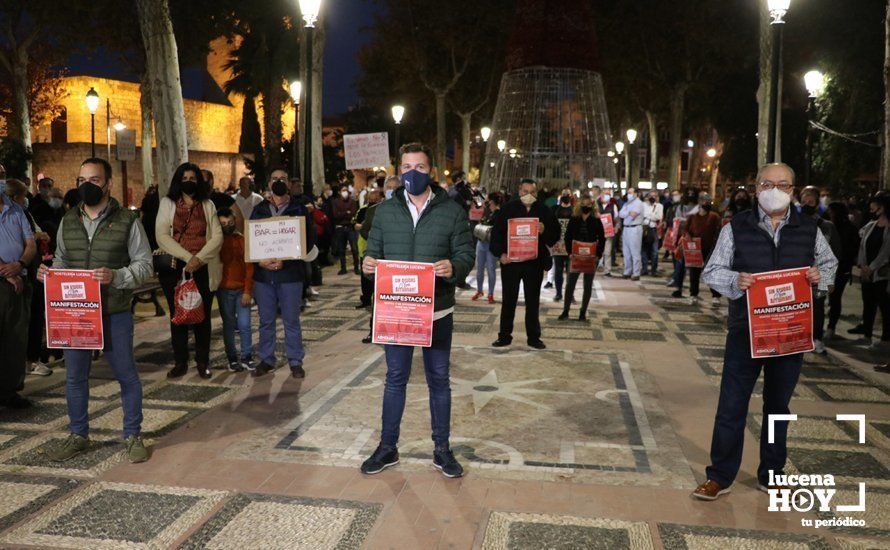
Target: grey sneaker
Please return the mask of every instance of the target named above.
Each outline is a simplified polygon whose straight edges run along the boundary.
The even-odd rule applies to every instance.
[[[70,434],[66,440],[60,445],[52,448],[47,451],[47,455],[52,461],[61,462],[69,460],[87,451],[90,445],[89,439],[75,434]]]
[[[127,454],[128,458],[131,463],[139,463],[147,461],[150,455],[144,444],[142,437],[138,435],[132,435],[127,440]]]

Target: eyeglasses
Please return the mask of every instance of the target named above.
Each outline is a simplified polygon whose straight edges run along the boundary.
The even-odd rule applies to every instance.
[[[104,183],[104,179],[99,176],[95,176],[90,178],[84,178],[80,177],[76,178],[76,182],[78,186],[82,185],[88,181],[95,185],[100,186]]]
[[[784,192],[790,192],[793,188],[793,184],[787,181],[783,181],[775,182],[768,180],[761,180],[758,185],[759,189],[766,191],[772,190],[773,188],[777,188]]]

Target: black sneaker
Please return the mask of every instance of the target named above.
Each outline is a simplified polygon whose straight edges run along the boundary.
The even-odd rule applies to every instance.
[[[672,291],[671,297],[676,298],[681,298],[682,296],[682,292],[681,290],[677,290],[673,292]]]
[[[17,393],[15,393],[5,399],[0,400],[0,407],[5,407],[11,409],[19,410],[31,408],[33,406],[33,402],[28,399],[23,397]]]
[[[259,377],[273,371],[275,367],[266,363],[267,362],[262,362],[250,373],[254,377]]]
[[[240,361],[234,360],[230,360],[228,363],[228,370],[231,372],[242,372],[245,370]]]
[[[535,340],[532,340],[527,342],[528,346],[529,346],[535,349],[541,350],[546,349],[546,344],[545,346],[544,342],[539,339]]]
[[[445,449],[438,449],[434,450],[434,458],[433,463],[434,467],[441,471],[443,475],[449,478],[455,478],[463,476],[463,469],[455,458],[453,453],[449,447]]]
[[[493,348],[494,347],[504,347],[509,346],[512,342],[512,340],[504,338],[499,337],[496,341],[492,343]]]
[[[292,375],[291,377],[300,379],[305,378],[306,374],[304,369],[302,365],[292,365],[290,368]]]
[[[559,294],[558,293],[555,297],[554,295],[553,301],[558,303],[559,302],[563,300],[563,296]]]
[[[860,324],[855,327],[848,330],[848,334],[862,335],[865,334],[865,330],[862,324]]]
[[[386,448],[379,445],[372,455],[362,463],[360,469],[363,474],[371,475],[376,474],[386,469],[399,463],[399,456],[397,448]]]
[[[587,320],[586,314],[584,313],[580,313],[578,320],[581,322],[586,322]]]
[[[547,282],[544,286],[545,289],[551,289],[554,287],[553,283],[549,282]]]
[[[558,320],[563,321],[563,320],[567,320],[569,317],[569,315],[567,311],[563,311],[558,317]]]
[[[362,341],[363,344],[368,344],[372,343],[372,336],[373,335],[369,334],[363,338]]]
[[[341,268],[338,272],[337,274],[339,275],[343,275],[347,274],[347,270],[345,268]]]
[[[187,364],[177,364],[167,373],[166,378],[171,379],[178,378],[183,376],[188,373],[188,368]]]

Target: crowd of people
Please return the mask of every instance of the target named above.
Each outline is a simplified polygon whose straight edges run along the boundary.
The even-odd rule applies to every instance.
[[[199,377],[211,379],[212,305],[217,300],[228,370],[262,376],[278,368],[276,320],[282,319],[284,358],[294,378],[305,378],[301,314],[315,298],[325,268],[339,262],[339,276],[354,277],[362,295],[356,309],[373,307],[373,279],[378,259],[431,262],[437,275],[432,345],[422,350],[430,395],[434,465],[450,478],[464,473],[449,447],[450,408],[449,371],[456,289],[474,290],[467,280],[475,266],[475,291],[469,299],[497,304],[496,281],[501,271],[500,324],[494,347],[511,346],[521,286],[523,292],[526,342],[533,349],[545,349],[540,322],[541,289],[555,288],[554,301],[562,303],[561,321],[569,320],[579,279],[583,282],[577,320],[586,321],[596,275],[662,282],[683,300],[687,271],[689,300],[697,301],[704,280],[716,305],[729,300],[729,336],[724,371],[738,372],[722,384],[707,482],[695,492],[698,498],[713,499],[727,491],[738,469],[748,399],[763,363],[751,360],[744,347],[747,310],[742,305],[751,274],[797,264],[811,266],[810,281],[816,286],[814,334],[817,354],[835,340],[844,291],[858,278],[863,300],[862,321],[848,331],[871,350],[890,350],[890,194],[875,194],[864,203],[832,200],[828,192],[814,187],[795,188],[793,171],[785,165],[766,165],[758,175],[753,194],[741,187],[720,203],[692,186],[683,189],[549,188],[530,178],[517,182],[514,196],[507,189],[485,190],[458,171],[446,182],[436,182],[429,148],[415,143],[400,147],[396,176],[379,171],[354,182],[345,171],[315,196],[305,193],[301,181],[276,166],[263,183],[243,176],[236,185],[218,188],[211,172],[189,162],[176,168],[162,197],[152,185],[138,210],[123,207],[113,196],[114,180],[110,163],[96,157],[82,161],[75,188],[63,194],[50,178],[40,178],[35,188],[0,174],[0,350],[11,366],[0,369],[0,407],[23,408],[31,405],[20,393],[26,375],[52,375],[51,358],[63,357],[70,424],[70,436],[50,457],[65,461],[88,449],[88,377],[94,354],[88,350],[48,350],[44,335],[43,283],[49,268],[90,269],[101,284],[105,334],[104,355],[120,384],[129,459],[138,463],[150,457],[141,438],[142,390],[133,355],[133,291],[155,276],[168,302],[173,363],[166,376],[172,379],[186,375],[192,361]],[[399,463],[397,443],[414,348],[386,344],[386,373],[380,446],[360,467],[368,475]],[[306,258],[247,262],[244,243],[247,221],[284,216],[306,218]],[[773,388],[769,410],[786,411],[802,363],[799,355],[769,360],[788,367],[765,382]],[[532,259],[512,260],[508,248],[510,219],[535,219],[538,248]],[[177,286],[190,279],[197,286],[204,312],[199,323],[175,323]],[[597,270],[581,273],[571,268],[575,242],[592,243]],[[768,452],[763,466],[781,470],[784,446]],[[689,242],[697,242],[703,261],[687,259]],[[879,339],[873,327],[878,310],[884,325]],[[624,261],[619,272],[618,250]]]

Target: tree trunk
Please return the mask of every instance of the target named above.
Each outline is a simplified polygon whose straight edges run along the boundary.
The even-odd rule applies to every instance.
[[[890,151],[887,150],[890,145],[890,0],[888,0],[887,10],[885,17],[885,59],[884,72],[885,94],[884,108],[885,112],[882,146],[882,181],[884,189],[890,189]]]
[[[148,189],[152,184],[154,180],[153,157],[153,124],[151,108],[151,87],[147,68],[143,73],[140,88],[141,128],[141,161],[143,189]]]
[[[151,91],[152,106],[151,110],[155,123],[158,166],[158,182],[160,195],[166,194],[170,177],[178,166],[188,160],[188,142],[179,70],[178,53],[167,0],[136,0],[140,26],[146,57],[146,63]]]
[[[324,55],[326,39],[326,27],[325,18],[322,16],[317,23],[313,33],[312,92],[312,130],[313,134],[312,149],[312,180],[315,184],[316,192],[320,191],[326,180],[323,151],[323,85]]]
[[[657,181],[658,159],[658,134],[656,113],[646,110],[645,113],[647,121],[649,138],[649,151],[650,159],[649,178],[653,185],[653,190]]]
[[[670,103],[670,148],[669,155],[670,161],[668,179],[670,189],[678,189],[680,185],[682,135],[684,111],[685,95],[688,85],[684,83],[676,86],[671,92]]]
[[[436,137],[435,161],[438,168],[439,180],[444,182],[444,171],[446,168],[446,93],[435,92],[436,118]]]
[[[28,101],[29,86],[28,75],[28,68],[29,56],[27,50],[24,46],[19,46],[12,53],[13,101],[13,119],[8,126],[11,137],[20,139],[27,151],[31,149],[30,115]],[[27,175],[31,179],[31,162],[27,164]]]
[[[462,158],[461,169],[468,178],[470,167],[470,144],[471,122],[472,114],[466,113],[458,113],[461,120],[461,148]]]
[[[277,166],[281,165],[282,121],[282,108],[287,95],[281,80],[273,83],[262,93],[263,117],[263,130],[264,156],[267,166]]]
[[[771,53],[772,39],[770,29],[770,19],[768,7],[768,0],[759,0],[760,10],[760,38],[759,42],[760,56],[759,70],[760,78],[760,84],[757,92],[758,114],[757,167],[762,166],[766,162],[767,154],[767,144],[769,129],[769,111],[771,68]]]

